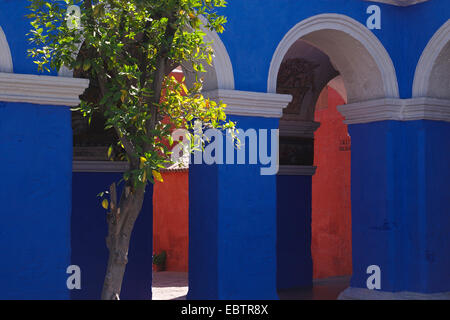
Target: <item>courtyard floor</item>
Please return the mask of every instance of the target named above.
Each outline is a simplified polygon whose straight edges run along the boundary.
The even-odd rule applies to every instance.
[[[316,280],[315,280],[312,288],[297,289],[281,291],[278,293],[281,300],[335,300],[341,292],[349,286],[350,276],[346,276],[344,277],[338,277]],[[188,290],[188,273],[172,272],[153,272],[153,285],[152,290],[153,296],[153,300],[185,300]]]

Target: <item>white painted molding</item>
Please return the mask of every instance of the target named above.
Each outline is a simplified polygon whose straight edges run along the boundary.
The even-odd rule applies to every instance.
[[[429,42],[423,52],[419,60],[415,73],[413,85],[413,97],[424,97],[428,96],[429,87],[431,74],[436,61],[439,55],[450,40],[450,18],[434,35]]]
[[[279,168],[278,175],[303,176],[312,176],[315,174],[317,167],[315,166],[305,166],[285,165],[280,165]]]
[[[129,166],[128,162],[118,161],[73,161],[72,168],[72,172],[124,172],[128,170]]]
[[[376,2],[389,4],[397,6],[409,6],[425,2],[430,1],[428,0],[363,0],[365,1]]]
[[[338,106],[338,110],[345,118],[344,123],[349,124],[367,123],[372,122],[390,120],[401,120],[400,116],[402,107],[401,99],[381,99],[379,100],[373,100],[369,101]]]
[[[338,110],[345,118],[345,123],[350,124],[367,123],[379,121],[393,120],[400,121],[426,120],[443,121],[450,122],[450,100],[444,100],[429,98],[417,98],[413,99],[385,99],[375,100],[338,106]]]
[[[361,23],[345,15],[337,14],[320,14],[302,21],[293,27],[284,37],[279,44],[274,54],[270,65],[267,89],[269,93],[275,93],[277,88],[277,79],[280,66],[287,52],[296,41],[312,33],[323,30],[335,30],[343,32],[360,43],[360,45],[366,49],[373,59],[380,72],[383,83],[381,85],[384,92],[384,97],[393,98],[399,98],[399,91],[396,73],[393,63],[388,53],[376,36]],[[334,57],[330,56],[331,60]]]
[[[204,92],[205,96],[213,100],[218,101],[220,100],[228,106],[225,110],[226,114],[248,116],[279,118],[283,115],[283,110],[292,100],[292,95],[251,92],[232,90],[225,90],[219,89],[210,91]]]
[[[429,120],[450,122],[450,100],[445,100],[429,98],[416,98],[414,99],[410,99],[404,100],[404,107],[402,111],[402,117],[404,121],[419,120]]]
[[[4,73],[0,73],[0,101],[11,102],[21,102],[37,104],[50,105],[77,106],[80,102],[79,97],[88,86],[90,80],[84,79],[65,78],[59,77],[22,74]]]
[[[316,122],[308,121],[290,121],[280,120],[279,126],[280,132],[280,136],[287,137],[297,137],[314,138],[314,132],[320,127],[320,123]]]
[[[4,33],[2,28],[0,26],[0,72],[4,72],[11,73],[13,72],[13,65],[11,53],[10,49],[5,33]]]
[[[338,300],[450,300],[450,292],[446,292],[429,294],[414,292],[409,292],[405,291],[399,292],[391,292],[375,290],[371,290],[364,288],[356,288],[350,287],[345,290],[338,295]]]

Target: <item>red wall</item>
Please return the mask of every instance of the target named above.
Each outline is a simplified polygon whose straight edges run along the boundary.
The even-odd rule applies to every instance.
[[[312,181],[312,241],[313,275],[314,279],[345,275],[350,275],[352,271],[351,248],[351,209],[350,186],[350,174],[351,154],[347,126],[343,122],[343,118],[336,107],[345,103],[344,99],[331,87],[326,87],[322,93],[316,106],[315,121],[322,123],[315,135],[315,147],[314,160],[317,170]]]
[[[154,215],[153,218],[153,252],[158,253],[165,250],[167,254],[166,271],[188,272],[188,200],[188,170],[180,171],[167,171],[162,173],[164,182],[156,182],[154,187],[153,208]]]

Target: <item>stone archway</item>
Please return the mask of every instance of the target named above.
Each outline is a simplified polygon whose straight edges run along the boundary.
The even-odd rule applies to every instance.
[[[450,21],[449,19],[434,35],[427,45],[422,54],[418,63],[415,73],[413,87],[413,98],[420,98],[425,97],[441,99],[450,99],[450,79],[448,76],[450,72]]]
[[[272,58],[268,78],[268,93],[276,92],[277,77],[280,66],[286,54],[293,44],[300,39],[306,41],[320,49],[329,56],[334,66],[341,74],[348,92],[348,103],[386,98],[399,98],[399,92],[396,74],[391,58],[377,37],[360,23],[347,16],[338,14],[321,14],[307,19],[297,24],[287,33],[279,44]]]
[[[283,117],[280,122],[280,136],[296,137],[302,140],[309,139],[313,141],[314,132],[319,126],[312,117],[317,99],[322,87],[339,74],[347,95],[347,101],[356,109],[366,105],[370,101],[379,101],[384,105],[385,100],[399,100],[399,91],[395,69],[389,54],[376,36],[360,23],[347,16],[338,14],[321,14],[307,19],[298,23],[286,34],[278,46],[272,58],[268,76],[267,91],[271,93],[277,92],[278,81],[283,64],[293,58],[306,58],[320,65],[312,71],[316,77],[317,90],[310,102],[302,102],[301,108],[310,108],[309,116],[298,119],[291,117]],[[278,289],[290,289],[312,284],[312,262],[310,249],[311,245],[311,177],[316,170],[310,158],[308,163],[283,166],[281,161],[280,173],[277,181],[278,197],[278,225],[287,227],[286,231],[278,228],[278,245],[279,254],[277,258],[279,270],[285,270],[278,274]],[[366,179],[364,171],[375,177],[376,168],[370,167],[374,164],[360,165],[352,166],[352,183],[359,186],[360,180]],[[301,250],[294,247],[284,240],[284,235],[290,232],[296,222],[299,227],[296,232],[304,234],[301,238],[296,238]],[[297,214],[302,216],[303,220],[284,210],[292,210],[281,203],[286,199],[288,194],[302,204],[295,206]],[[357,196],[351,200],[355,204],[358,223],[365,214],[360,208],[368,206],[367,200]],[[357,278],[362,267],[357,264],[361,260],[358,242],[359,232],[353,242],[357,249],[352,253],[358,257],[355,261]],[[365,151],[363,144],[357,144],[351,156],[358,160]],[[292,264],[294,253],[300,254],[296,268],[303,270],[303,275],[294,274]],[[374,113],[380,117],[384,112],[370,107],[363,108],[364,117]],[[279,243],[286,243],[291,248],[289,253]],[[356,230],[364,228],[356,222]],[[317,51],[315,57],[308,52]],[[283,147],[283,140],[280,141],[280,151]],[[379,120],[370,117],[369,122]]]

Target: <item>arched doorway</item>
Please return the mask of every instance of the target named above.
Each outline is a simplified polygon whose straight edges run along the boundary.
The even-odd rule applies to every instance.
[[[318,229],[318,225],[314,223],[314,213],[312,213],[312,177],[316,171],[314,155],[314,133],[320,125],[313,116],[317,111],[319,98],[331,80],[339,76],[339,85],[334,84],[335,88],[331,88],[333,94],[340,96],[341,101],[356,104],[372,100],[399,97],[396,75],[391,59],[378,39],[360,23],[344,15],[332,14],[324,14],[309,18],[299,23],[290,30],[279,44],[271,63],[268,81],[268,92],[291,93],[295,97],[280,119],[280,171],[277,182],[278,201],[277,234],[278,290],[284,290],[311,286],[313,282],[313,253],[311,249],[311,241],[315,239],[314,250],[317,264],[320,260],[319,236],[313,237],[311,225]],[[325,269],[316,268],[316,274],[321,270],[326,275],[336,276],[340,273],[348,273],[350,261],[348,248],[343,255],[342,247],[335,250],[329,259],[337,259],[337,271],[328,265]],[[358,224],[352,226],[353,234],[353,264],[359,264],[360,249],[356,243],[361,235]],[[341,236],[347,239],[347,248],[350,240],[348,220],[343,219],[342,224],[347,230],[347,235],[341,231]],[[348,282],[331,293],[334,299],[347,286]],[[339,229],[339,223],[330,221],[328,232]],[[343,149],[348,148],[349,140],[344,136],[334,138],[343,140]],[[351,176],[359,180],[357,170],[352,170]],[[351,201],[358,204],[365,201],[358,197]],[[339,268],[342,259],[347,266]],[[357,221],[362,212],[356,210]],[[339,120],[344,127],[343,117]],[[340,200],[349,200],[349,196]]]

